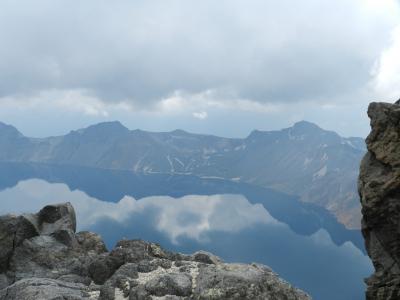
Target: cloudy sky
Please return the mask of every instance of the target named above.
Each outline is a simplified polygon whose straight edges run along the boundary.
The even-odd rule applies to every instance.
[[[365,113],[368,102],[375,100],[396,101],[400,96],[400,2],[396,0],[313,0],[294,1],[250,0],[123,0],[117,1],[95,0],[78,1],[64,0],[1,0],[0,8],[0,121],[12,124],[29,136],[58,135],[96,122],[119,120],[128,127],[157,131],[165,131],[180,128],[190,131],[228,136],[245,136],[253,129],[280,129],[303,119],[315,122],[322,127],[334,130],[346,136],[365,136],[369,129],[368,120]]]

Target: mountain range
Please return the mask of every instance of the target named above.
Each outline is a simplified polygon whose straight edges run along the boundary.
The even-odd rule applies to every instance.
[[[0,123],[0,162],[32,162],[58,165],[85,166],[104,169],[127,170],[143,174],[195,175],[204,178],[220,178],[252,184],[299,196],[301,201],[313,203],[324,207],[333,213],[340,222],[353,229],[360,228],[361,213],[357,188],[357,179],[360,160],[366,151],[364,139],[354,137],[345,139],[334,132],[325,130],[310,122],[301,121],[288,128],[276,131],[254,131],[246,138],[228,138],[190,133],[180,130],[169,132],[150,132],[139,130],[130,130],[118,122],[106,122],[71,132],[63,136],[43,138],[34,138],[26,137],[13,126]]]

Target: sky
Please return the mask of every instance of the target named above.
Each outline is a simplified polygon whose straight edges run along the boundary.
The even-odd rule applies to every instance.
[[[58,135],[99,122],[118,120],[131,129],[137,128],[154,131],[170,131],[178,128],[197,133],[204,133],[230,137],[245,137],[254,129],[271,130],[287,127],[300,120],[307,120],[346,136],[366,136],[369,130],[369,122],[365,112],[370,101],[395,102],[400,96],[400,2],[396,0],[305,0],[301,1],[243,0],[121,0],[117,1],[95,0],[76,1],[66,0],[1,0],[0,8],[0,121],[16,126],[24,135],[38,137]]]

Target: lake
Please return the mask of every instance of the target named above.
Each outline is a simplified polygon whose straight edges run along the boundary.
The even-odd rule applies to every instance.
[[[363,247],[363,240],[359,231],[347,229],[336,221],[332,215],[324,209],[311,204],[302,203],[294,196],[247,184],[215,178],[202,178],[188,175],[148,174],[137,174],[127,171],[118,171],[66,166],[18,163],[0,163],[0,213],[10,213],[35,212],[46,204],[70,201],[74,206],[77,214],[78,230],[89,230],[101,234],[110,249],[121,238],[138,238],[158,243],[168,250],[191,253],[201,249],[212,252],[228,262],[258,262],[268,265],[283,278],[298,287],[310,293],[314,299],[329,300],[364,300],[364,287],[363,279],[372,273],[372,267]]]

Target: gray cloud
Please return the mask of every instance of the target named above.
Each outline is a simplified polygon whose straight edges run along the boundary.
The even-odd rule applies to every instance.
[[[330,101],[343,98],[347,101],[346,95],[363,88],[371,79],[371,69],[385,47],[389,44],[391,31],[396,24],[397,13],[393,8],[396,2],[388,1],[374,6],[373,1],[322,0],[292,1],[253,0],[191,1],[170,0],[166,1],[149,0],[112,2],[88,0],[79,2],[42,0],[36,1],[5,1],[0,2],[0,82],[0,97],[33,94],[48,90],[83,90],[99,99],[112,102],[127,101],[138,107],[151,108],[155,103],[179,90],[194,94],[216,89],[221,97],[246,99],[259,102]]]

